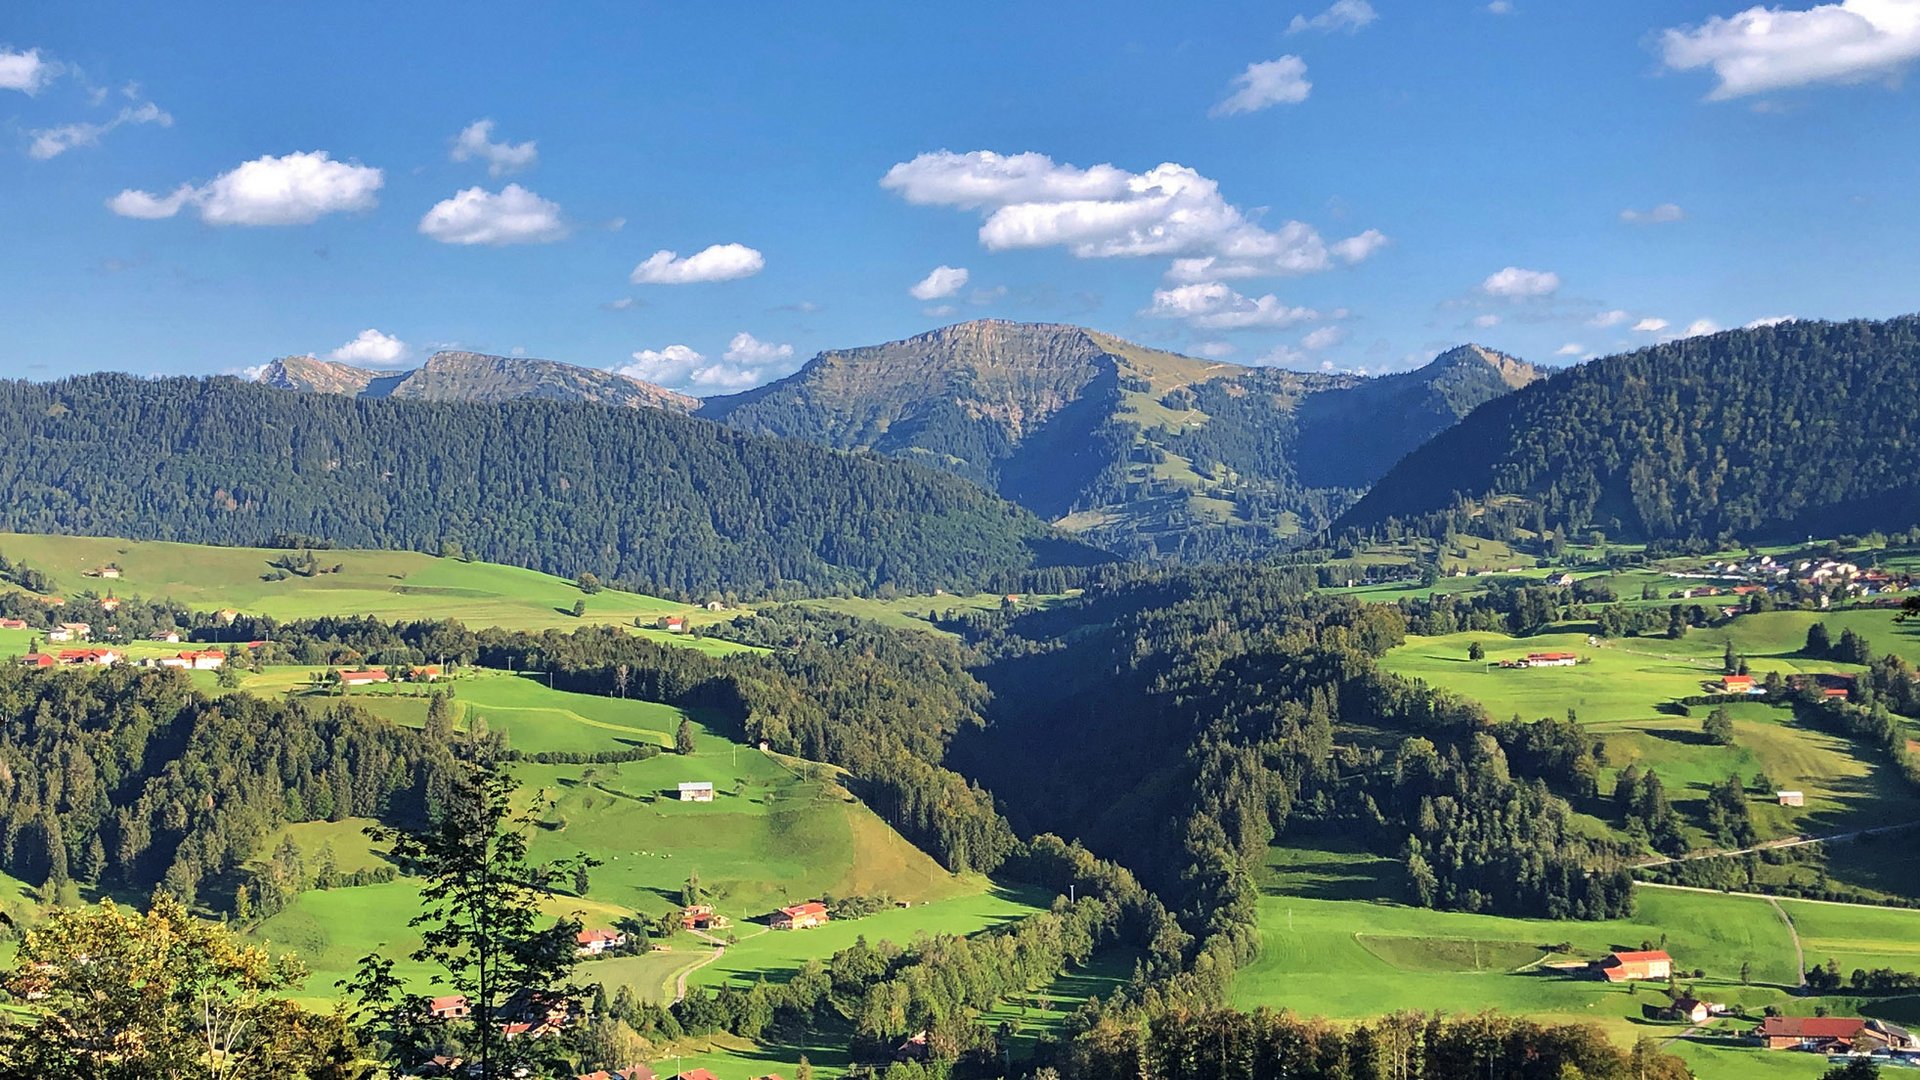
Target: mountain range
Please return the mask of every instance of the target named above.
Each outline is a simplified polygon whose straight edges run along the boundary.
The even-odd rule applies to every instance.
[[[1268,550],[1292,536],[1325,528],[1398,459],[1481,404],[1541,378],[1539,368],[1481,346],[1462,345],[1417,371],[1378,377],[1251,367],[1181,356],[1076,326],[983,320],[954,325],[901,341],[821,353],[790,376],[746,392],[699,400],[609,372],[553,362],[444,352],[410,372],[373,372],[310,358],[285,358],[268,366],[261,381],[281,388],[360,396],[491,402],[534,396],[685,411],[747,432],[908,459],[964,477],[1097,544],[1128,555],[1233,556]]]

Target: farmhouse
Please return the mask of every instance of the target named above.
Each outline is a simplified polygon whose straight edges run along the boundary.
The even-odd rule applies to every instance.
[[[54,656],[43,653],[32,653],[21,657],[19,661],[21,666],[38,669],[57,667],[58,661]]]
[[[684,633],[687,629],[687,619],[683,616],[672,615],[662,617],[658,622],[658,627],[672,633]]]
[[[904,1040],[895,1048],[894,1056],[897,1061],[924,1061],[930,1058],[929,1033],[925,1030],[921,1030]]]
[[[122,575],[121,569],[117,566],[109,564],[86,571],[86,576],[107,579],[119,579]]]
[[[636,1063],[623,1068],[608,1070],[599,1070],[589,1073],[577,1075],[576,1080],[658,1080],[656,1073],[646,1065]]]
[[[677,785],[678,800],[684,802],[712,802],[714,798],[714,785],[710,782],[682,782]]]
[[[234,609],[223,609],[215,613],[215,618],[222,626],[230,626],[238,618],[240,613]]]
[[[71,666],[85,665],[106,666],[119,662],[122,658],[116,650],[100,648],[61,650],[57,657],[60,665]]]
[[[1568,572],[1564,572],[1550,576],[1547,580],[1547,584],[1558,587],[1569,587],[1575,584],[1576,579],[1572,573]]]
[[[1729,674],[1722,677],[1722,692],[1729,694],[1752,694],[1765,691],[1757,689],[1756,680],[1752,675]]]
[[[805,903],[783,908],[774,914],[770,920],[770,927],[777,930],[794,930],[810,928],[826,924],[830,917],[826,907],[823,903],[809,901]]]
[[[1853,1048],[1866,1030],[1866,1022],[1859,1018],[1769,1016],[1754,1030],[1754,1035],[1768,1050],[1797,1049],[1822,1050],[1836,1048]]]
[[[715,1073],[703,1068],[696,1068],[678,1074],[673,1080],[719,1080]]]
[[[51,642],[63,642],[88,639],[91,635],[91,628],[89,623],[63,623],[48,632],[47,639]]]
[[[1805,797],[1803,792],[1798,790],[1778,790],[1776,794],[1778,805],[1785,807],[1805,807]]]
[[[709,905],[693,905],[683,908],[682,919],[683,930],[705,930],[714,925],[716,918],[713,908]]]
[[[1552,667],[1575,666],[1578,662],[1577,654],[1570,652],[1542,652],[1528,654],[1523,665],[1530,668],[1539,667]]]
[[[163,643],[176,644],[181,641],[181,636],[177,630],[168,630],[155,635],[152,640]]]
[[[1675,999],[1665,1012],[1669,1018],[1696,1024],[1704,1023],[1711,1017],[1725,1012],[1726,1007],[1687,996],[1683,996]]]
[[[411,667],[408,674],[409,681],[416,682],[430,682],[441,678],[443,674],[442,669],[436,665],[424,665]]]
[[[430,998],[428,1002],[428,1015],[435,1019],[457,1019],[469,1016],[472,1012],[466,995],[448,995]]]
[[[1597,963],[1598,969],[1603,978],[1612,983],[1645,980],[1666,979],[1672,976],[1672,957],[1664,950],[1615,952]]]
[[[9,618],[0,618],[0,629],[17,630],[24,630],[28,628],[28,624],[24,620]]]
[[[184,651],[170,657],[163,658],[158,662],[160,666],[197,670],[216,670],[224,665],[226,658],[225,654],[218,649]]]
[[[576,935],[577,951],[583,955],[599,955],[607,950],[621,948],[627,944],[627,935],[618,931],[609,929],[593,929],[583,931]]]
[[[384,683],[390,682],[390,677],[386,671],[377,669],[367,669],[354,671],[342,671],[338,673],[341,684],[345,686],[357,686]]]

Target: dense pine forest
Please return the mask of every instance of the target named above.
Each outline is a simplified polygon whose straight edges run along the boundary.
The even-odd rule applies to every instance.
[[[292,533],[343,545],[452,552],[571,576],[584,571],[641,590],[696,597],[720,591],[759,596],[793,589],[962,588],[1038,564],[1098,560],[1102,554],[1051,533],[1042,522],[956,478],[916,467],[747,435],[657,410],[532,401],[493,405],[358,400],[322,395],[296,395],[227,378],[146,380],[95,374],[48,384],[0,382],[0,478],[9,494],[0,522],[7,529],[232,544],[263,544]]]
[[[1341,525],[1365,529],[1432,518],[1460,500],[1517,494],[1542,507],[1546,525],[1646,540],[1738,538],[1751,541],[1910,526],[1920,484],[1920,316],[1883,321],[1799,322],[1692,338],[1590,362],[1486,405],[1408,456],[1342,519]]]

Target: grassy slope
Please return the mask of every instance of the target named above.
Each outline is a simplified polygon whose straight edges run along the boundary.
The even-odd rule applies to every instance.
[[[1625,1044],[1644,1034],[1676,1036],[1679,1028],[1646,1022],[1641,1007],[1666,1000],[1658,988],[1644,985],[1636,991],[1540,969],[1538,961],[1585,960],[1614,949],[1664,941],[1680,965],[1707,972],[1695,985],[1708,1000],[1745,1005],[1756,1014],[1767,1004],[1805,1015],[1822,1003],[1838,1014],[1858,1013],[1863,1003],[1845,998],[1824,1000],[1795,997],[1785,989],[1797,982],[1790,931],[1762,899],[1641,888],[1632,918],[1603,922],[1561,922],[1430,911],[1375,899],[1400,894],[1398,863],[1352,850],[1276,850],[1261,904],[1262,949],[1259,958],[1237,978],[1231,999],[1237,1007],[1271,1006],[1339,1019],[1360,1019],[1400,1009],[1445,1009],[1459,1013],[1494,1008],[1547,1020],[1595,1022]],[[1920,913],[1784,901],[1801,934],[1810,963],[1835,955],[1845,972],[1857,965],[1914,968],[1920,948]],[[1709,1077],[1817,1075],[1825,1066],[1788,1070],[1757,1052],[1684,1045],[1678,1048]],[[1741,963],[1751,964],[1753,986],[1738,981]],[[1567,954],[1543,950],[1541,946],[1571,944]],[[1899,1002],[1882,1002],[1870,1008],[1900,1008]],[[1805,1067],[1816,1059],[1792,1054]]]
[[[453,618],[475,627],[494,626],[510,629],[572,628],[586,622],[631,625],[636,618],[650,623],[661,615],[683,614],[696,624],[732,617],[650,596],[611,589],[585,596],[572,582],[517,567],[447,559],[406,551],[326,550],[314,552],[323,567],[342,565],[341,573],[262,581],[285,551],[85,537],[0,534],[0,551],[49,575],[62,593],[91,592],[170,599],[197,610],[231,609],[288,620],[326,615],[368,614],[387,619]],[[120,564],[125,575],[117,582],[85,577],[85,571],[110,562]],[[576,601],[585,600],[586,616],[576,620],[570,612]],[[725,643],[707,642],[706,647],[725,650]]]

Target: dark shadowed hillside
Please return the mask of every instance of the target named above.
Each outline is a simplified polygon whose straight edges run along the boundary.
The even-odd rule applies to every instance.
[[[477,557],[571,576],[585,570],[641,588],[684,594],[728,590],[755,596],[792,588],[896,586],[920,590],[976,584],[1038,564],[1101,557],[1024,512],[954,477],[897,463],[757,437],[660,410],[539,401],[493,404],[357,399],[327,394],[295,394],[231,379],[142,379],[100,374],[45,384],[0,381],[0,477],[9,493],[0,520],[6,529],[254,545],[287,533],[352,546],[464,551]]]
[[[1361,529],[1443,513],[1460,500],[1519,495],[1540,505],[1547,523],[1647,539],[1711,539],[1727,535],[1753,540],[1908,526],[1920,518],[1920,316],[1883,321],[1799,322],[1683,340],[1582,365],[1482,408],[1399,463],[1341,522]]]

